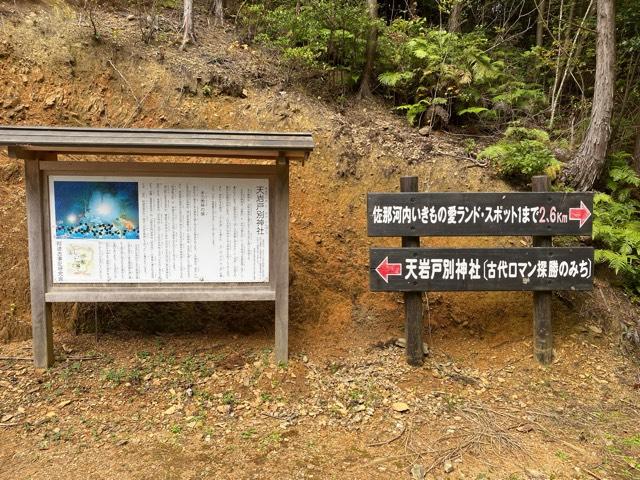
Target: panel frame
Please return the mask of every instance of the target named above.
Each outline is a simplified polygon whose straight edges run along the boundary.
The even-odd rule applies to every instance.
[[[275,242],[275,216],[277,167],[272,165],[175,163],[135,162],[112,162],[42,161],[39,164],[42,185],[44,185],[41,208],[43,225],[47,227],[44,240],[45,274],[45,302],[163,302],[186,301],[272,301],[276,299],[276,268],[274,249],[278,248]],[[50,219],[49,177],[53,175],[129,177],[133,176],[146,177],[223,178],[266,178],[269,184],[269,282],[171,283],[67,283],[61,284],[53,282]],[[126,174],[122,172],[126,167]]]

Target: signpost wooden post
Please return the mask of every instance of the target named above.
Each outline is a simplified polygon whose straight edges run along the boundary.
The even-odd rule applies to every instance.
[[[539,362],[546,365],[551,363],[553,359],[553,333],[552,335],[551,307],[552,293],[548,291],[537,291],[533,293],[533,318],[534,340],[534,355]],[[532,179],[532,190],[535,192],[547,192],[549,188],[549,181],[546,175],[534,176]],[[534,247],[552,247],[552,236],[532,236],[532,242]]]
[[[406,356],[408,364],[416,366],[422,365],[424,358],[422,335],[423,326],[422,321],[423,315],[422,292],[404,292],[405,318],[405,324]],[[418,192],[418,177],[414,176],[400,178],[401,192]],[[402,246],[406,248],[414,248],[420,246],[420,238],[417,236],[402,236]]]
[[[11,157],[25,162],[34,365],[48,368],[54,360],[50,304],[57,302],[275,301],[275,355],[278,362],[288,361],[288,178],[290,161],[304,161],[315,147],[310,133],[275,133],[181,130],[0,127],[0,146],[7,146]],[[122,155],[179,156],[259,160],[260,164],[245,163],[109,162],[58,160],[69,153],[75,156]]]
[[[370,287],[372,291],[418,292],[429,291],[534,291],[534,354],[539,363],[547,364],[552,361],[551,294],[552,290],[591,290],[594,266],[593,249],[588,247],[552,248],[551,235],[591,236],[593,193],[548,193],[548,179],[544,177],[534,177],[534,192],[500,193],[369,193],[368,198],[368,232],[370,236],[403,236],[403,248],[370,248]],[[411,246],[405,240],[406,235],[438,236],[533,235],[533,248],[462,249],[417,248],[419,241],[413,240]],[[421,332],[409,327],[414,314],[406,307],[407,345],[421,342]],[[413,359],[407,351],[407,360]]]

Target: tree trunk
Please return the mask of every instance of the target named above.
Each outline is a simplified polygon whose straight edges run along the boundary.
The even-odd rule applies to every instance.
[[[640,175],[640,125],[636,127],[636,134],[634,150],[633,159],[633,166],[636,172]]]
[[[222,25],[224,21],[224,17],[223,0],[214,0],[213,11],[214,21],[214,25],[218,25],[218,24]]]
[[[462,0],[455,0],[452,6],[448,21],[448,31],[454,33],[458,33],[461,31],[462,21],[462,16],[463,4]]]
[[[358,94],[358,98],[362,98],[371,95],[371,83],[374,71],[375,58],[377,47],[377,40],[378,34],[377,30],[378,10],[378,4],[377,0],[367,0],[369,19],[370,23],[366,47],[366,51],[365,64],[363,68],[362,77]]]
[[[613,107],[615,75],[615,29],[614,0],[597,0],[596,73],[590,123],[584,139],[574,158],[568,163],[563,174],[564,180],[571,186],[579,190],[584,191],[592,189],[596,181],[600,176],[606,164],[606,157],[611,131],[611,120]]]
[[[195,35],[193,25],[193,19],[192,15],[193,5],[193,0],[183,0],[184,11],[183,12],[183,23],[182,27],[183,31],[183,38],[180,50],[184,49],[187,43],[191,42],[195,42]]]
[[[544,31],[546,19],[546,0],[540,0],[538,4],[538,13],[536,29],[536,46],[540,47],[543,46],[544,38]]]

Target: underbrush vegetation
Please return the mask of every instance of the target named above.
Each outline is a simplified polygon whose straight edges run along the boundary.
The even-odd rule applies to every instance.
[[[630,165],[631,156],[623,151],[610,155],[608,171],[599,191],[595,192],[593,214],[593,242],[596,247],[595,256],[596,262],[607,266],[620,277],[622,284],[634,302],[640,299],[640,177]],[[562,167],[552,152],[552,143],[547,132],[537,129],[530,129],[522,127],[509,127],[505,132],[502,139],[482,150],[478,155],[478,159],[490,162],[501,176],[520,186],[530,182],[532,176],[544,174],[555,180]],[[559,183],[554,187],[561,190],[567,190],[566,186]]]
[[[484,149],[478,156],[478,160],[487,160],[494,166],[501,175],[507,178],[525,181],[529,181],[533,175],[537,175],[545,173],[554,179],[560,168],[560,164],[550,149],[550,139],[547,133],[538,129],[529,129],[522,127],[509,127],[504,134],[504,138]]]
[[[611,156],[610,165],[606,181],[606,193],[598,192],[594,198],[594,208],[593,239],[600,248],[596,250],[596,261],[607,264],[615,273],[621,275],[627,290],[635,300],[640,299],[640,202],[638,198],[638,189],[640,185],[640,178],[634,170],[628,165],[629,155],[622,153],[618,153]]]

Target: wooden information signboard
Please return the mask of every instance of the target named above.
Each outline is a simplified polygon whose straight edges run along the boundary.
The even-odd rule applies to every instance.
[[[421,340],[422,305],[419,291],[534,291],[535,356],[543,363],[550,363],[552,355],[550,292],[554,290],[592,290],[594,250],[586,247],[556,248],[551,247],[551,235],[591,236],[593,193],[563,193],[547,192],[547,177],[534,177],[534,192],[502,193],[417,193],[417,177],[403,177],[401,183],[402,193],[369,193],[368,198],[368,236],[403,236],[403,248],[370,248],[370,290],[405,292],[407,355],[410,364],[422,363]],[[533,248],[465,249],[419,248],[419,236],[471,236],[530,235],[534,237]]]
[[[169,130],[0,127],[0,144],[8,147],[10,156],[25,161],[34,360],[37,367],[47,367],[54,361],[51,321],[51,302],[275,301],[276,360],[285,362],[288,355],[288,177],[289,161],[305,161],[314,146],[311,134]],[[134,155],[218,157],[262,160],[262,164],[206,163],[59,161],[58,155]]]

